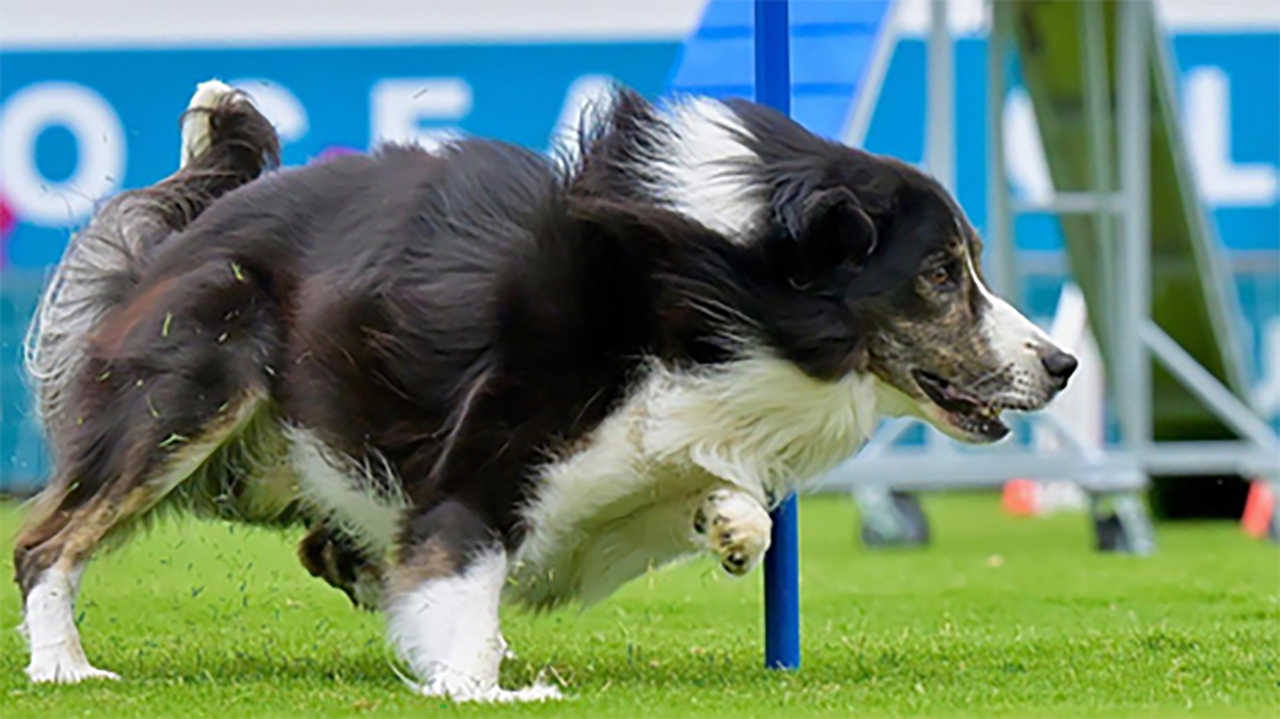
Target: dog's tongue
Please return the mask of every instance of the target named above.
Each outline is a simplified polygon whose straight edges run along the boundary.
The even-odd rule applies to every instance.
[[[948,399],[952,400],[976,405],[981,403],[973,395],[964,391],[953,384],[947,384],[944,389],[944,394]]]

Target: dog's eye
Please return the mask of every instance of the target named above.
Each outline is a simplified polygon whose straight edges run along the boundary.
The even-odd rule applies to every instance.
[[[936,287],[946,287],[952,283],[952,275],[949,268],[945,266],[939,266],[928,271],[927,278],[930,283]]]

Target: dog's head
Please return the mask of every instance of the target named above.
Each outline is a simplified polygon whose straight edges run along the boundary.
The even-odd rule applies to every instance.
[[[952,437],[972,443],[1002,439],[1009,430],[999,417],[1003,409],[1034,410],[1044,407],[1066,384],[1078,363],[1019,312],[988,290],[979,271],[982,242],[943,188],[910,167],[872,157],[891,178],[882,183],[892,191],[868,208],[854,188],[842,185],[815,191],[805,200],[803,213],[769,235],[764,244],[780,280],[808,297],[802,304],[822,323],[811,325],[809,342],[790,340],[780,345],[811,374],[824,375],[849,371],[869,372],[890,389],[887,394],[901,406],[882,409],[918,415]],[[812,341],[824,337],[841,338],[840,342]],[[818,301],[829,306],[817,311]]]
[[[1002,410],[1039,410],[1064,388],[1078,361],[1053,343],[1038,327],[987,288],[979,271],[982,243],[953,198],[935,181],[907,164],[830,144],[818,164],[784,163],[769,183],[769,207],[759,245],[775,284],[784,296],[776,300],[771,329],[774,348],[813,376],[832,378],[853,371],[873,374],[884,386],[882,413],[917,415],[952,437],[969,443],[1001,440],[1010,431],[1000,417]]]
[[[999,414],[1005,409],[1038,410],[1063,389],[1077,363],[1024,316],[988,290],[980,274],[981,242],[956,202],[940,184],[910,165],[818,138],[784,116],[746,101],[686,103],[671,112],[665,150],[650,159],[661,171],[654,190],[683,213],[740,242],[762,259],[769,298],[761,303],[762,327],[769,349],[817,378],[834,379],[856,372],[873,374],[882,386],[881,414],[916,414],[954,438],[971,442],[994,442],[1009,433]]]
[[[934,180],[909,165],[821,139],[779,113],[743,100],[682,99],[661,112],[631,92],[617,95],[601,128],[588,137],[590,159],[584,172],[593,187],[612,195],[640,195],[726,238],[748,262],[718,275],[732,275],[711,313],[731,315],[724,335],[742,342],[745,353],[777,356],[817,379],[837,380],[857,372],[877,379],[880,414],[915,414],[952,437],[971,442],[993,442],[1008,434],[999,414],[1005,409],[1038,410],[1064,388],[1077,360],[1053,344],[1034,324],[987,289],[979,272],[982,244],[952,196]]]

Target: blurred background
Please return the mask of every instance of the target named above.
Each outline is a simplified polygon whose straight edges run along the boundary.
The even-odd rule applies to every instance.
[[[1003,3],[994,10],[981,0],[794,0],[790,10],[794,116],[814,132],[933,169],[954,190],[973,223],[1007,253],[988,251],[987,268],[1000,290],[1087,360],[1048,430],[1029,425],[1004,452],[1023,452],[1008,462],[954,447],[911,422],[893,425],[868,456],[824,479],[821,489],[854,492],[863,509],[868,541],[922,541],[927,532],[909,491],[956,486],[1002,487],[1010,511],[1032,513],[1141,496],[1162,516],[1241,515],[1250,482],[1269,479],[1267,433],[1280,425],[1280,8],[1273,0],[1165,0],[1137,4],[1149,9],[1140,59],[1150,97],[1141,125],[1123,125],[1125,19],[1118,3]],[[23,337],[42,286],[71,236],[103,196],[156,181],[177,167],[179,114],[197,83],[216,76],[250,92],[280,131],[289,166],[391,140],[437,143],[462,134],[485,135],[551,151],[573,127],[583,105],[617,80],[653,97],[672,92],[752,96],[752,3],[728,0],[2,0],[0,13],[0,491],[21,494],[41,485],[49,469],[21,364]],[[1145,369],[1123,359],[1159,350],[1126,345],[1140,328],[1122,309],[1133,286],[1123,258],[1133,242],[1149,258],[1150,316],[1176,342]],[[1142,552],[1145,510],[1120,502],[1097,518],[1100,542]],[[1150,198],[1150,216],[1125,215],[1124,198]],[[1133,136],[1147,139],[1138,155],[1128,152]],[[859,494],[854,476],[874,480]],[[1158,456],[1150,442],[1169,444],[1169,452]],[[993,17],[1005,30],[992,44]],[[1088,202],[1113,189],[1119,199]]]

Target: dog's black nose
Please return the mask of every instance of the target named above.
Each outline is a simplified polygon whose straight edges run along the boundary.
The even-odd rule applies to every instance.
[[[1069,379],[1078,367],[1078,361],[1076,357],[1066,352],[1057,350],[1045,356],[1042,360],[1043,365],[1050,376],[1064,383]]]

